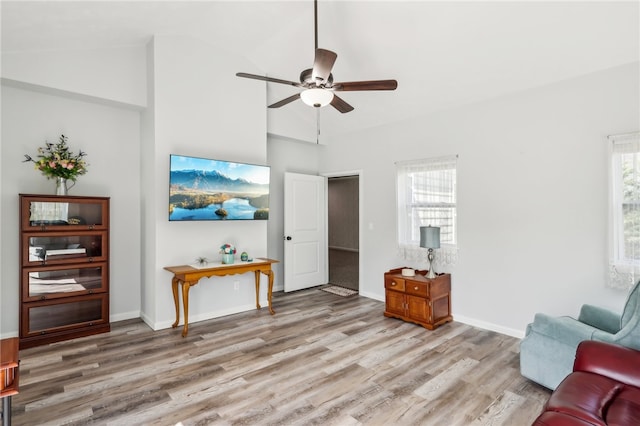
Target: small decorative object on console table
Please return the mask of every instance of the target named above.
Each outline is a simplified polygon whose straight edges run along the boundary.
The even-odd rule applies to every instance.
[[[432,279],[436,277],[436,274],[433,268],[433,264],[434,256],[433,250],[440,248],[440,227],[433,227],[429,225],[420,227],[420,247],[424,248],[428,248],[428,253],[429,269],[426,277]]]
[[[195,260],[197,265],[200,266],[207,266],[209,262],[209,260],[205,257],[197,257]]]
[[[222,263],[225,264],[233,264],[234,262],[234,254],[236,253],[236,249],[233,245],[229,244],[223,244],[220,248],[220,252],[222,255]]]
[[[68,137],[61,135],[57,144],[45,142],[45,147],[38,148],[38,161],[26,153],[24,162],[34,162],[36,170],[40,170],[48,179],[55,179],[56,183],[56,195],[66,196],[68,190],[67,181],[70,180],[74,182],[71,187],[75,184],[77,177],[86,173],[87,169],[87,163],[82,158],[88,154],[80,150],[77,155],[71,152],[67,144]]]
[[[411,277],[402,274],[404,268],[397,268],[384,273],[385,293],[385,316],[400,319],[420,325],[428,329],[432,330],[445,323],[452,321],[450,293],[451,289],[451,274],[441,274],[432,279],[425,276],[428,271],[415,271],[415,276]]]

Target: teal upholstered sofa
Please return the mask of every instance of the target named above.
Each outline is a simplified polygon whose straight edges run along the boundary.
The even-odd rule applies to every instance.
[[[593,340],[608,342],[640,350],[640,281],[631,290],[621,315],[602,308],[590,305],[583,305],[581,309],[577,320],[570,317],[553,317],[540,313],[536,314],[533,322],[527,326],[526,334],[520,345],[520,369],[523,376],[550,389],[555,389],[564,378],[571,373],[578,344],[582,341]]]

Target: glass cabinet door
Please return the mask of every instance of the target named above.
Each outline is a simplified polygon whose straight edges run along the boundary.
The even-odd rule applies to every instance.
[[[22,250],[22,262],[23,266],[29,266],[93,262],[105,261],[108,256],[108,240],[106,231],[51,232],[23,233]]]
[[[81,298],[71,298],[54,304],[50,301],[38,302],[30,304],[23,309],[22,316],[22,332],[24,337],[35,336],[42,336],[52,332],[57,332],[67,329],[71,329],[108,323],[108,294],[100,294]]]
[[[23,270],[23,283],[28,283],[28,285],[23,285],[22,292],[23,301],[45,300],[76,295],[90,294],[102,292],[106,291],[107,277],[107,269],[106,264],[102,263],[97,264],[77,265],[70,267],[59,266],[53,267],[31,268]]]
[[[21,207],[22,229],[27,231],[32,230],[46,230],[83,229],[87,230],[105,229],[108,222],[108,199],[91,197],[29,196],[23,196]]]

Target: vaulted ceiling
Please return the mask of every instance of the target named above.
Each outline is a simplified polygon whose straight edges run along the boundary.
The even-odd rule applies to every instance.
[[[396,78],[399,88],[392,92],[344,92],[340,95],[356,109],[343,115],[330,107],[322,108],[321,117],[323,131],[330,133],[346,132],[405,119],[484,100],[636,61],[640,58],[640,7],[638,1],[614,2],[462,1],[318,1],[319,23],[319,46],[336,52],[338,56],[333,72],[336,81],[345,81]],[[313,1],[119,1],[6,1],[2,0],[2,51],[25,51],[103,48],[146,44],[154,34],[192,36],[246,57],[255,65],[255,69],[237,70],[296,81],[302,69],[312,67],[314,51]],[[299,101],[269,113],[283,119],[315,121],[315,111]],[[297,88],[268,83],[268,102],[274,102],[295,93]],[[245,80],[258,90],[265,82]]]

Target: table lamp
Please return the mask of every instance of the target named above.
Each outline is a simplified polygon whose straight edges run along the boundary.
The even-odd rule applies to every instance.
[[[432,263],[434,259],[434,254],[433,250],[440,248],[440,227],[433,227],[429,225],[420,227],[420,247],[424,248],[428,248],[428,254],[427,258],[429,262],[429,269],[426,278],[435,278],[436,275],[433,269]]]

